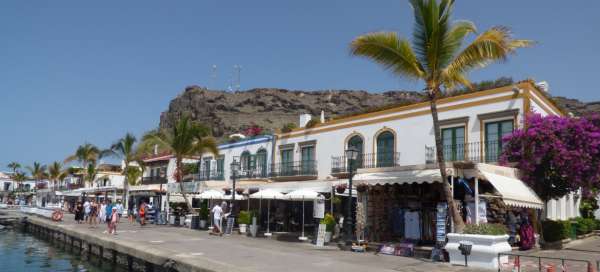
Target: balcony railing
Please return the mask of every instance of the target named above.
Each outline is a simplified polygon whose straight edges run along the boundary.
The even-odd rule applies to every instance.
[[[155,176],[152,176],[148,177],[143,177],[142,179],[142,183],[143,185],[160,184],[166,184],[168,181],[166,177]]]
[[[400,154],[399,152],[383,152],[379,153],[375,153],[359,154],[359,155],[353,167],[356,169],[363,168],[373,168],[390,167],[399,166]],[[331,170],[332,174],[347,173],[348,171],[348,161],[346,156],[337,156],[332,158],[332,163]]]
[[[317,161],[313,160],[304,160],[302,161],[284,162],[271,165],[271,170],[269,175],[272,177],[282,177],[305,176],[317,176]]]
[[[241,179],[255,179],[268,178],[269,176],[269,170],[267,166],[257,166],[256,168],[252,169],[243,169],[239,172],[237,177]]]
[[[224,174],[222,170],[212,170],[208,171],[201,171],[198,173],[193,175],[193,179],[196,181],[218,180],[224,180]]]
[[[484,142],[470,142],[466,144],[445,145],[443,148],[444,156],[445,161],[449,162],[464,161],[479,163],[494,163],[498,162],[502,153],[502,147],[501,142],[495,141],[488,141]],[[426,146],[425,155],[427,164],[436,163],[437,159],[436,149],[435,146]]]

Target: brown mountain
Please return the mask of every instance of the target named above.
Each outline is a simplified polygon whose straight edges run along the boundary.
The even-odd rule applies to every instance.
[[[216,137],[222,137],[243,131],[254,124],[272,131],[280,128],[287,123],[298,123],[299,114],[309,113],[318,119],[322,109],[327,119],[338,116],[351,114],[388,106],[422,101],[424,95],[420,92],[406,91],[389,91],[381,93],[373,93],[358,90],[292,91],[284,89],[268,88],[260,88],[243,91],[231,92],[210,90],[196,86],[191,86],[170,102],[169,109],[161,114],[160,123],[161,128],[171,127],[176,117],[187,115],[193,119],[212,127],[213,133]],[[577,115],[589,112],[600,112],[600,102],[584,103],[577,100],[560,97],[554,97],[559,105]]]

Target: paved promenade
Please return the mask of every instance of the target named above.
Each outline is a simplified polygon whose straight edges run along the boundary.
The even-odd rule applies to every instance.
[[[341,251],[334,247],[318,248],[311,244],[307,243],[284,242],[262,238],[253,238],[236,235],[219,237],[210,235],[205,231],[198,231],[177,227],[148,225],[142,228],[138,225],[131,225],[124,221],[118,226],[118,235],[114,236],[102,233],[107,228],[103,225],[96,229],[91,228],[87,225],[77,225],[67,214],[66,221],[58,224],[42,218],[31,218],[31,220],[44,221],[55,225],[62,229],[83,234],[87,237],[93,237],[106,243],[113,243],[147,252],[153,255],[159,255],[185,265],[180,267],[194,267],[196,271],[249,271],[280,272],[307,271],[322,272],[341,271],[346,272],[373,271],[479,271],[459,266],[453,266],[447,263],[433,263],[426,260],[394,256],[376,255],[372,253],[357,253]]]

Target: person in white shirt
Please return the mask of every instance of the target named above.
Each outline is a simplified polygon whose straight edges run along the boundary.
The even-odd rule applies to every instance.
[[[123,203],[122,205],[121,200],[116,200],[118,201],[115,207],[117,208],[118,220],[120,221],[121,216],[122,217],[124,210]]]
[[[220,205],[216,204],[212,209],[211,211],[213,214],[213,232],[216,233],[221,233],[221,228],[222,224],[221,219],[223,211]]]
[[[91,205],[89,201],[86,199],[83,205],[84,211],[84,220],[86,223],[88,222],[91,209]]]

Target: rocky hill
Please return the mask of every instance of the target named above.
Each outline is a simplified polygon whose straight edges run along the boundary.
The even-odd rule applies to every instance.
[[[213,135],[220,138],[235,133],[241,132],[254,124],[269,130],[280,129],[285,123],[297,123],[300,114],[309,113],[317,119],[323,109],[327,119],[336,116],[350,114],[388,105],[417,102],[423,100],[423,94],[419,92],[405,91],[391,91],[380,93],[371,93],[366,91],[346,90],[304,91],[292,91],[284,89],[266,88],[261,88],[235,92],[217,91],[195,86],[191,86],[170,102],[168,111],[162,113],[160,121],[160,128],[171,127],[176,117],[187,115],[196,120],[211,127],[213,131]],[[576,114],[580,114],[593,111],[600,112],[600,102],[590,103],[584,103],[577,100],[560,97],[556,97],[557,102],[563,107]]]

